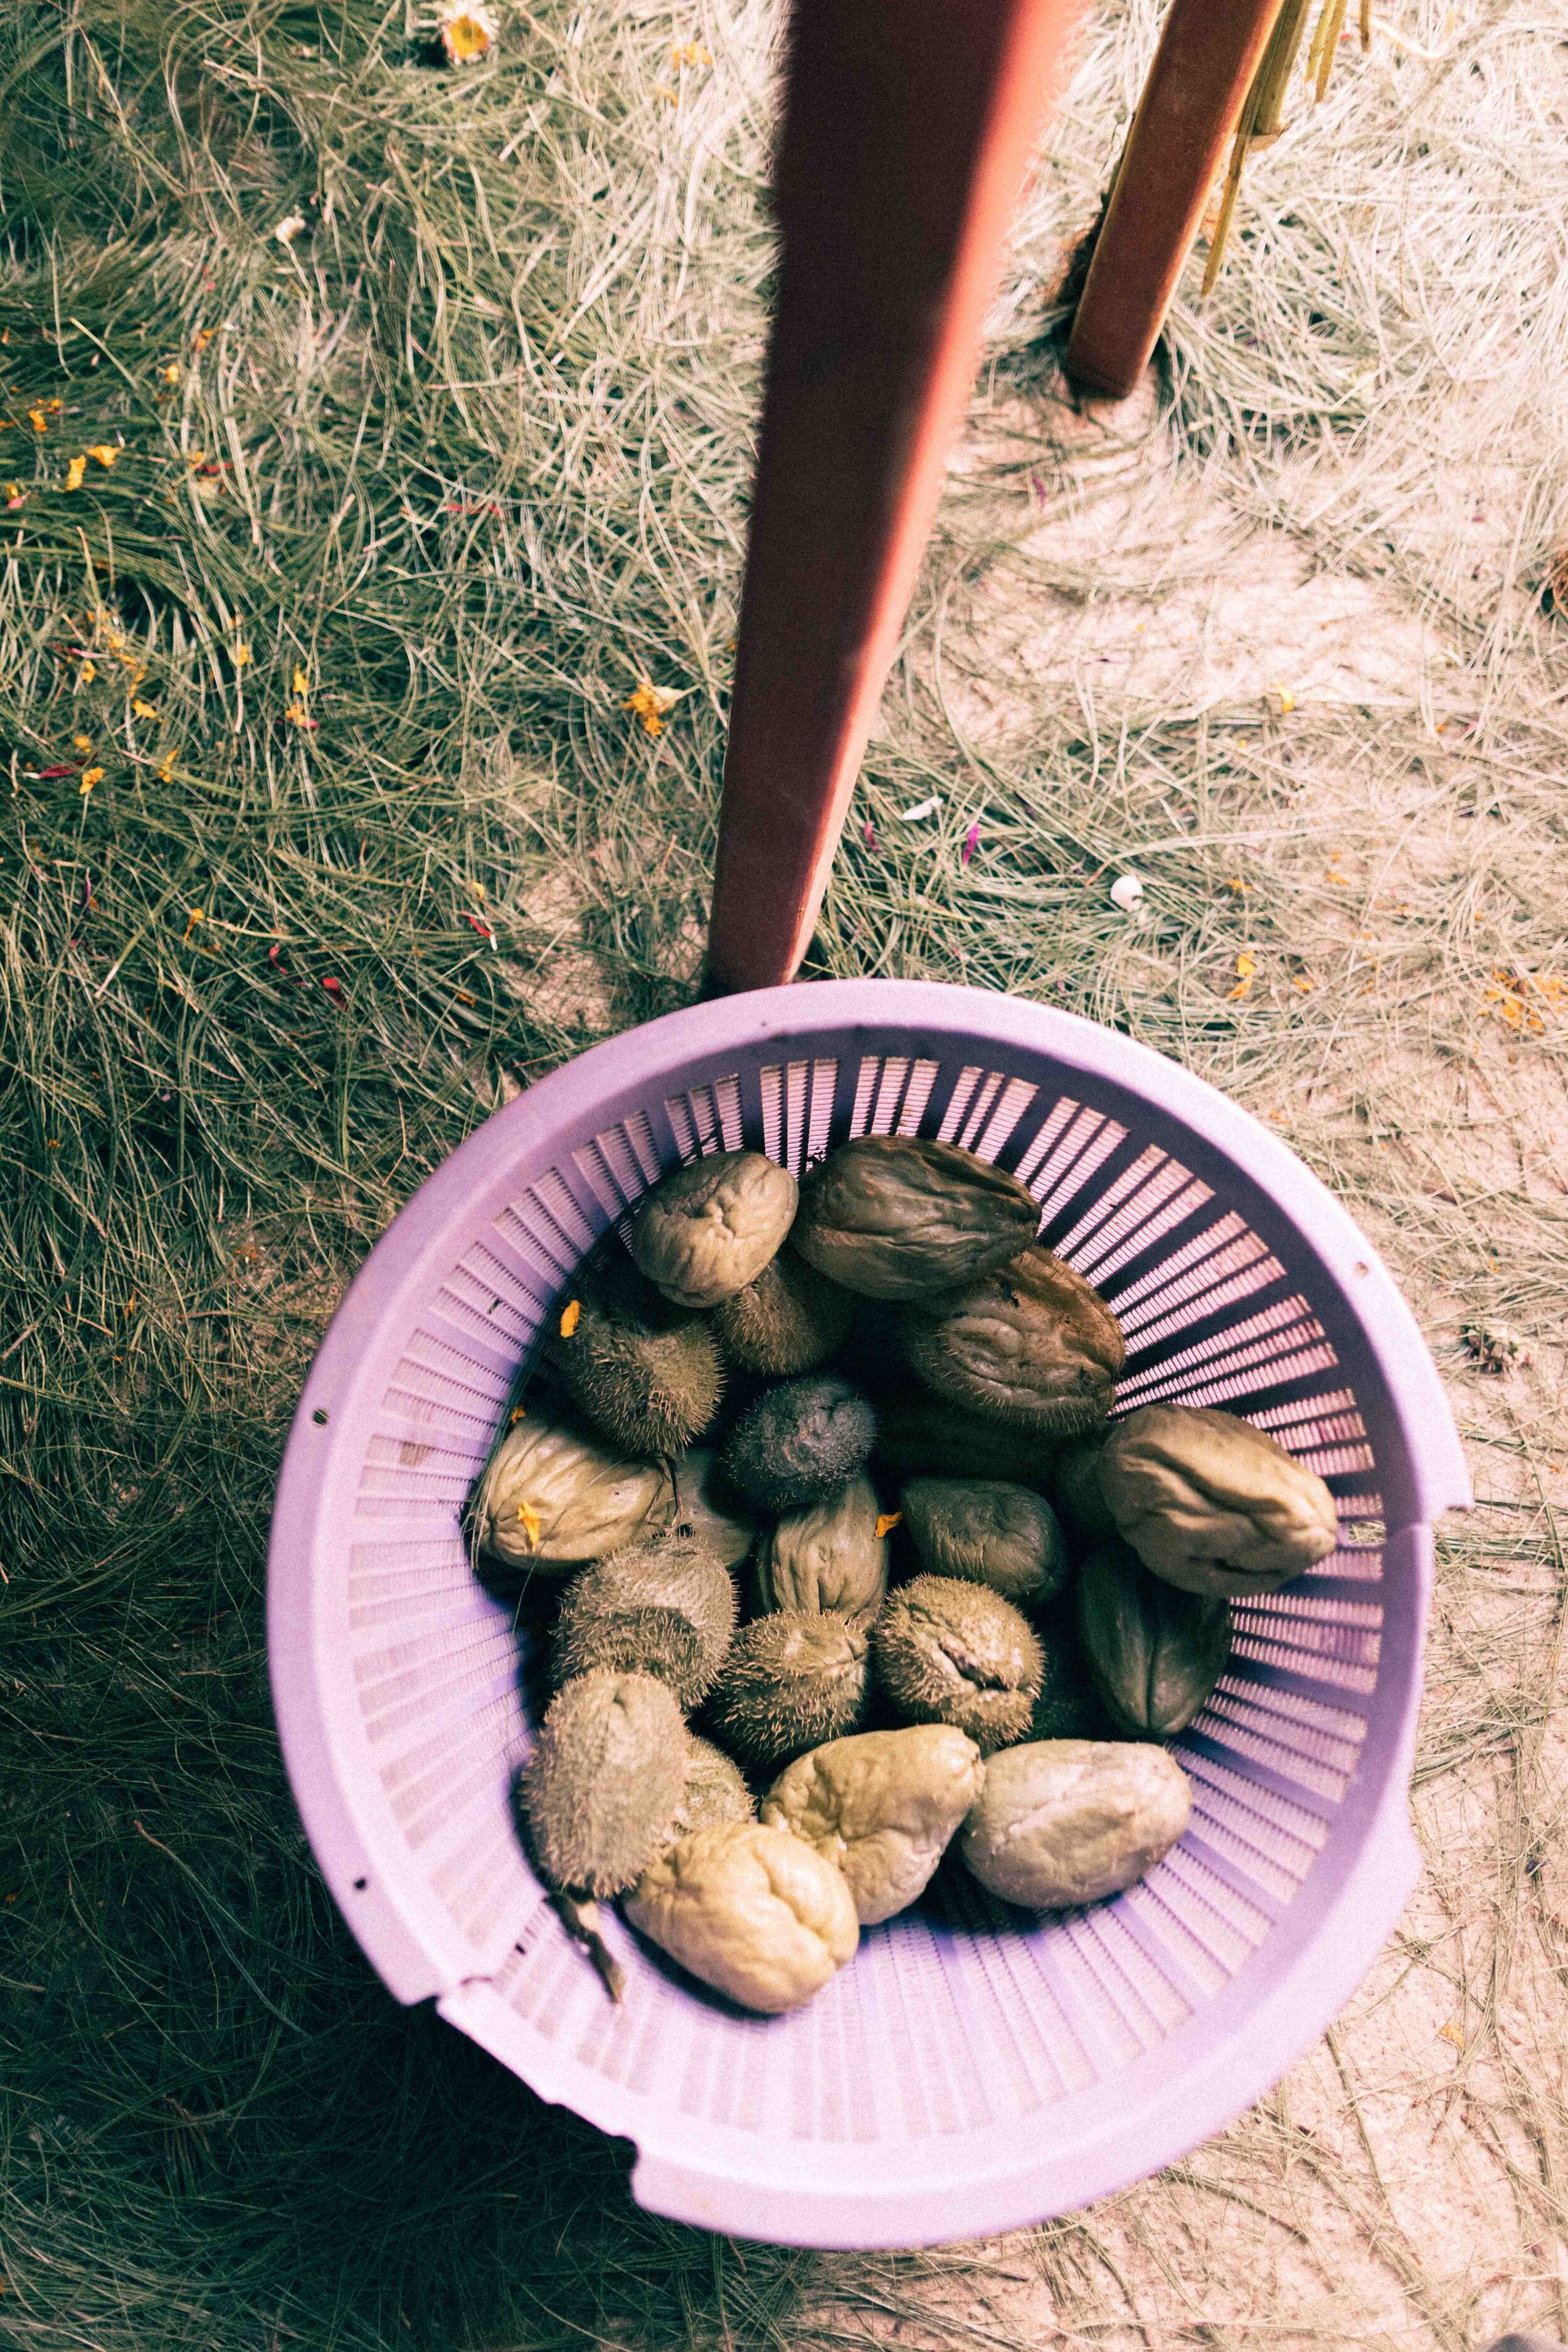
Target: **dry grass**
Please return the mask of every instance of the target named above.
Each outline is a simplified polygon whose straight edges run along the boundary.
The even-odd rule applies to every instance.
[[[1237,2128],[1154,2184],[1005,2244],[922,2257],[826,2258],[716,2243],[628,2209],[619,2152],[374,1989],[318,1884],[289,1810],[264,1695],[259,1586],[271,1475],[300,1370],[344,1276],[420,1177],[491,1104],[584,1041],[689,994],[700,949],[771,248],[762,205],[773,17],[763,7],[508,12],[497,61],[461,79],[432,68],[422,19],[363,7],[30,0],[0,30],[1,414],[0,711],[11,774],[0,851],[6,1192],[1,1237],[6,1790],[2,2333],[34,2347],[748,2346],[1461,2347],[1506,2324],[1564,2324],[1562,1993],[1567,1946],[1556,1395],[1564,1250],[1563,635],[1540,596],[1564,537],[1563,24],[1523,1],[1412,12],[1383,35],[1250,170],[1215,298],[1175,312],[1164,402],[1097,422],[1063,408],[1052,358],[1063,247],[1090,217],[1153,34],[1148,0],[1096,17],[1027,211],[974,417],[817,941],[816,968],[957,976],[1077,1006],[1181,1055],[1275,1119],[1366,1219],[1419,1304],[1474,1442],[1484,1510],[1446,1547],[1416,1804],[1432,1866],[1396,1944],[1332,2038]],[[643,676],[682,695],[657,740],[623,706]],[[1149,877],[1142,916],[1118,914],[1104,886],[1126,866]],[[122,446],[71,491],[70,456]]]

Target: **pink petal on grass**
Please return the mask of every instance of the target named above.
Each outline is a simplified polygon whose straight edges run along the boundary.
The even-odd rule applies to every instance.
[[[872,823],[868,819],[862,825],[862,836],[868,846],[875,850],[878,846],[878,838]]]
[[[971,824],[966,835],[961,856],[961,865],[965,868],[971,861],[978,846],[980,836],[980,829],[977,823]]]

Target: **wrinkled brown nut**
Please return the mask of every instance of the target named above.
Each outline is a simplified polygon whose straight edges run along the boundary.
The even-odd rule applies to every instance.
[[[826,1360],[842,1344],[849,1328],[854,1302],[851,1296],[785,1246],[746,1286],[719,1302],[713,1311],[714,1329],[726,1359],[742,1369],[775,1379],[809,1371]]]
[[[962,1831],[962,1857],[983,1886],[1011,1903],[1035,1908],[1060,1908],[1098,1901],[1133,1884],[1175,1843],[1186,1828],[1191,1810],[1191,1784],[1168,1751],[1145,1744],[1063,1740],[1016,1746],[988,1761],[983,1792]]]
[[[673,1521],[707,1545],[726,1568],[733,1568],[749,1555],[756,1534],[756,1524],[746,1505],[724,1479],[716,1453],[697,1447],[679,1458],[673,1465],[676,1492]]]
[[[904,1521],[923,1567],[936,1574],[964,1578],[986,1585],[1014,1601],[1039,1604],[1056,1596],[1068,1578],[1069,1564],[1065,1540],[1053,1510],[1039,1496],[1023,1486],[999,1480],[925,1478],[909,1482],[900,1496]]]
[[[649,1674],[667,1683],[684,1709],[698,1705],[712,1685],[735,1629],[738,1601],[731,1574],[699,1538],[680,1532],[639,1539],[589,1568],[569,1586],[558,1614],[551,1665],[558,1685],[598,1667]]]
[[[1133,1412],[1113,1427],[1100,1459],[1100,1482],[1104,1500],[1121,1533],[1156,1576],[1186,1591],[1235,1598],[1273,1591],[1334,1550],[1339,1534],[1333,1496],[1321,1477],[1298,1462],[1266,1433],[1233,1415],[1212,1410],[1149,1405]]]
[[[648,1675],[601,1669],[567,1683],[547,1710],[521,1782],[521,1796],[540,1868],[552,1885],[578,1894],[610,1895],[629,1885],[672,1836],[689,1775],[688,1737],[678,1703],[665,1684]]]
[[[1126,1354],[1117,1320],[1099,1295],[1067,1264],[1038,1244],[967,1285],[906,1308],[901,1324],[906,1358],[922,1382],[954,1403],[1051,1438],[1069,1437],[1106,1417]]]
[[[714,1729],[725,1745],[746,1761],[763,1767],[775,1766],[802,1751],[855,1728],[864,1709],[868,1675],[868,1634],[864,1621],[834,1613],[791,1612],[769,1614],[742,1628],[731,1645],[709,1707]]]
[[[881,1512],[874,1487],[860,1477],[826,1500],[782,1518],[758,1548],[757,1580],[761,1606],[766,1611],[829,1612],[871,1616],[879,1609],[886,1591],[888,1545],[878,1532]]]
[[[792,1244],[812,1265],[849,1290],[878,1298],[906,1299],[951,1286],[1013,1256],[1033,1240],[1038,1224],[1038,1206],[1020,1181],[957,1146],[917,1139],[868,1135],[841,1145],[805,1182]]]
[[[930,1881],[950,1840],[982,1792],[983,1769],[979,1748],[963,1733],[945,1724],[867,1733],[831,1742],[796,1759],[776,1780],[761,1807],[763,1822],[791,1830],[844,1872],[862,1926],[880,1923],[912,1903]]]
[[[667,1175],[639,1207],[627,1243],[635,1263],[674,1305],[695,1309],[710,1307],[752,1282],[779,1249],[795,1218],[799,1190],[791,1172],[757,1152],[724,1152],[711,1154]]]
[[[749,1823],[731,1823],[694,1830],[646,1870],[623,1906],[630,1923],[692,1974],[742,2005],[766,2014],[780,2014],[809,2000],[855,1953],[859,1935],[854,1903],[844,1876],[808,1844],[784,1830]]]
[[[985,1753],[1026,1735],[1044,1666],[1039,1641],[1019,1610],[984,1585],[923,1574],[889,1595],[873,1635],[879,1679],[895,1711],[907,1721],[948,1723],[967,1734]]]
[[[1127,1545],[1110,1536],[1091,1552],[1081,1567],[1078,1585],[1078,1630],[1099,1694],[1118,1729],[1134,1738],[1173,1738],[1196,1717],[1226,1666],[1232,1637],[1229,1604],[1222,1598],[1183,1591],[1152,1576]]]
[[[660,1466],[628,1457],[578,1429],[526,1412],[497,1449],[476,1489],[470,1519],[479,1549],[504,1564],[555,1574],[613,1551],[639,1534],[668,1524],[675,1503],[670,1481]]]

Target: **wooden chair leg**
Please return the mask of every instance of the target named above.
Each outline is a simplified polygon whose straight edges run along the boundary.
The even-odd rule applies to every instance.
[[[940,492],[946,453],[972,383],[984,311],[995,288],[1009,220],[1081,0],[795,0],[776,195],[783,246],[778,306],[771,346],[722,800],[709,952],[710,987],[718,993],[792,980],[810,941],[841,826]]]
[[[1280,8],[1280,0],[1172,0],[1156,53],[1126,141],[1077,310],[1065,362],[1070,380],[1099,394],[1123,399],[1135,388],[1152,354],[1217,170]]]

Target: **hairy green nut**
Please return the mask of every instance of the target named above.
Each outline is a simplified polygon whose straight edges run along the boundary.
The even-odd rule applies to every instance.
[[[741,1493],[764,1511],[780,1514],[800,1509],[837,1493],[862,1472],[875,1439],[876,1417],[868,1402],[847,1381],[831,1373],[782,1383],[765,1392],[737,1421],[721,1455],[725,1474]]]
[[[847,1336],[854,1303],[851,1296],[785,1246],[745,1286],[719,1302],[713,1312],[714,1329],[725,1357],[737,1367],[771,1378],[794,1376],[816,1368],[837,1350]]]
[[[675,1462],[675,1525],[700,1538],[726,1568],[733,1568],[750,1553],[756,1533],[756,1522],[723,1477],[716,1453],[699,1448],[690,1450]]]
[[[579,1295],[566,1305],[549,1345],[550,1359],[562,1373],[573,1400],[597,1429],[631,1451],[650,1454],[677,1453],[700,1435],[713,1419],[723,1391],[724,1369],[714,1334],[706,1322],[672,1311],[665,1299],[625,1264],[613,1274],[602,1256],[579,1270]]]
[[[676,1833],[680,1838],[694,1830],[732,1822],[747,1822],[755,1819],[755,1807],[746,1781],[734,1761],[714,1744],[692,1733],[689,1735],[690,1754],[685,1790],[678,1813]]]
[[[496,1450],[476,1489],[469,1517],[479,1549],[505,1565],[556,1574],[608,1554],[643,1532],[668,1524],[675,1505],[671,1481],[661,1467],[628,1457],[570,1425],[525,1412]]]
[[[745,1761],[763,1768],[777,1766],[805,1749],[854,1729],[865,1706],[868,1675],[868,1632],[862,1621],[835,1613],[788,1611],[765,1615],[742,1629],[730,1647],[710,1705],[709,1717],[720,1739]]]
[[[1063,1738],[1014,1747],[986,1763],[984,1790],[963,1826],[960,1849],[964,1862],[982,1885],[1012,1904],[1053,1910],[1095,1902],[1134,1884],[1179,1840],[1191,1818],[1191,1789],[1186,1776],[1167,1751],[1144,1745]]]
[[[1027,1483],[1048,1478],[1056,1459],[1056,1444],[1035,1433],[976,1413],[910,1385],[900,1394],[879,1399],[876,1407],[878,1423],[877,1454],[899,1477],[971,1477]]]
[[[715,1152],[671,1172],[652,1191],[638,1208],[627,1239],[634,1262],[672,1303],[689,1309],[709,1308],[751,1284],[778,1251],[795,1216],[799,1187],[789,1171],[753,1150]]]
[[[520,1790],[536,1858],[548,1881],[569,1892],[603,1897],[629,1886],[671,1839],[686,1790],[689,1767],[688,1736],[679,1706],[668,1685],[652,1676],[605,1668],[565,1684],[543,1717]]]
[[[1014,1257],[1034,1239],[1040,1217],[1036,1201],[1018,1179],[952,1143],[896,1136],[867,1135],[839,1146],[805,1182],[792,1243],[807,1262],[847,1288],[872,1297],[903,1300],[950,1288]]]
[[[729,1572],[698,1537],[679,1532],[636,1541],[585,1570],[566,1591],[556,1622],[551,1664],[558,1686],[599,1667],[650,1675],[668,1685],[683,1709],[697,1706],[711,1687],[734,1632],[738,1610],[734,1585]]]
[[[730,1823],[694,1830],[647,1868],[623,1906],[630,1923],[694,1976],[745,2007],[772,2016],[802,2006],[855,1956],[859,1932],[853,1899],[843,1875],[806,1843],[783,1830],[752,1823]]]
[[[1069,1560],[1062,1530],[1049,1505],[1029,1488],[1014,1483],[990,1480],[921,1478],[908,1483],[900,1496],[903,1518],[923,1567],[931,1572],[984,1583],[1011,1601],[1040,1605],[1058,1593],[1068,1578]]]
[[[1111,1537],[1094,1549],[1081,1567],[1078,1587],[1078,1629],[1097,1687],[1116,1727],[1134,1738],[1159,1739],[1173,1737],[1195,1718],[1226,1664],[1232,1636],[1230,1606],[1223,1598],[1190,1593],[1152,1576],[1127,1545]]]
[[[981,1794],[984,1771],[979,1748],[966,1735],[945,1724],[930,1724],[868,1733],[828,1742],[795,1760],[775,1781],[761,1807],[763,1822],[789,1829],[840,1869],[848,1884],[862,1927],[882,1922],[908,1906],[925,1889],[952,1836]]]
[[[868,1481],[858,1477],[828,1499],[783,1518],[759,1546],[756,1577],[763,1608],[769,1611],[829,1612],[875,1616],[887,1591],[888,1544],[879,1531],[881,1517],[878,1496]]]
[[[924,1574],[889,1594],[875,1627],[875,1656],[880,1685],[895,1711],[907,1721],[949,1723],[968,1735],[986,1753],[1026,1736],[1045,1666],[1039,1640],[1018,1609],[988,1588],[966,1580]]]
[[[1068,1265],[1037,1244],[962,1286],[906,1308],[901,1326],[905,1355],[919,1378],[937,1393],[973,1411],[1054,1439],[1068,1437],[1106,1418],[1126,1353],[1119,1325],[1104,1301]]]
[[[1112,1429],[1100,1461],[1102,1497],[1120,1532],[1156,1576],[1188,1591],[1237,1598],[1276,1590],[1334,1550],[1339,1537],[1334,1498],[1321,1477],[1298,1462],[1269,1435],[1234,1415],[1212,1410],[1149,1404],[1130,1413]]]

